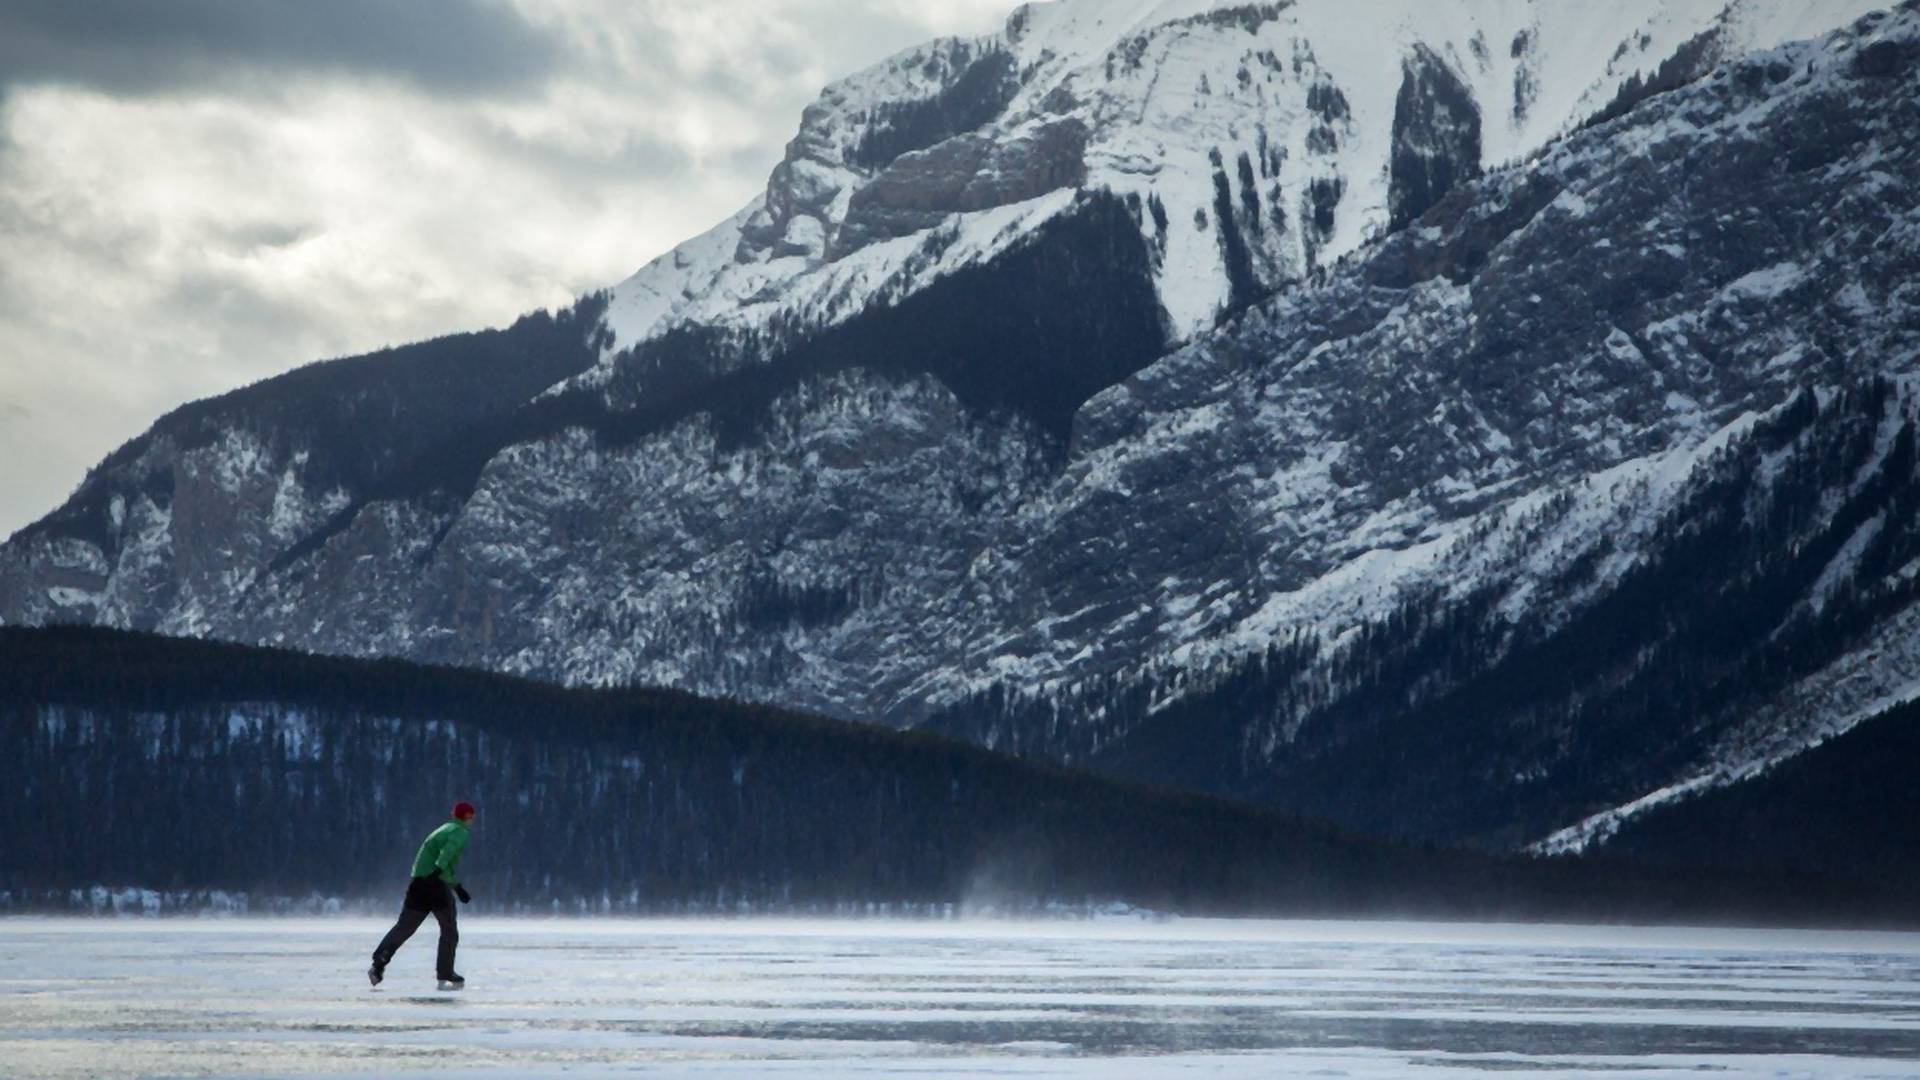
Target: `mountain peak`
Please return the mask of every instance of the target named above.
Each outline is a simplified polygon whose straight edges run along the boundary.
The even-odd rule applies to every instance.
[[[1000,34],[931,41],[831,84],[807,110],[764,194],[735,218],[647,266],[613,292],[612,322],[620,347],[684,323],[821,325],[877,296],[906,293],[969,263],[951,258],[915,259],[916,240],[941,229],[972,238],[973,259],[1012,241],[1004,208],[1079,189],[1111,192],[1134,206],[1143,238],[1154,250],[1156,289],[1174,339],[1186,340],[1253,298],[1298,281],[1417,216],[1450,187],[1491,167],[1517,160],[1663,80],[1697,77],[1717,59],[1842,24],[1873,6],[1872,0],[1824,0],[1788,5],[1752,1],[1640,0],[1597,6],[1526,0],[1382,0],[1359,7],[1341,0],[1227,3],[1216,0],[1059,0],[1017,8]],[[1019,216],[1029,229],[1068,204],[1055,198],[1051,211]]]

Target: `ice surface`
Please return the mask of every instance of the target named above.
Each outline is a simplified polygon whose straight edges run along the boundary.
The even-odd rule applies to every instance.
[[[366,956],[385,925],[365,920],[11,920],[0,922],[0,1072],[9,1077],[256,1076],[777,1076],[1258,1077],[1312,1075],[1372,1078],[1518,1072],[1533,1078],[1589,1075],[1852,1078],[1920,1075],[1920,935],[1325,922],[1111,921],[1041,923],[532,921],[475,917],[465,920],[460,962],[470,987],[458,996],[433,992],[431,925],[400,954],[379,991],[364,983]]]

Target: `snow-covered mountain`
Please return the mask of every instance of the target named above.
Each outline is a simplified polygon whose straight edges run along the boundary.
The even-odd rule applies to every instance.
[[[101,463],[69,503],[0,548],[0,621],[78,621],[476,665],[588,683],[655,682],[962,734],[996,746],[1260,799],[1369,828],[1522,844],[1673,786],[1779,757],[1912,691],[1909,415],[1906,381],[1920,344],[1920,8],[1853,19],[1864,3],[1432,3],[1219,5],[1068,0],[1018,11],[1002,36],[931,44],[830,87],[809,111],[765,195],[733,218],[561,316],[316,367],[181,410]]]
[[[1295,281],[1421,213],[1454,183],[1534,153],[1551,140],[1652,88],[1699,75],[1721,59],[1829,30],[1877,6],[1870,0],[1636,0],[1602,5],[1506,0],[1306,0],[1231,5],[1214,0],[1068,0],[1021,7],[995,37],[939,40],[830,86],[809,110],[763,195],[730,220],[650,264],[615,290],[608,320],[624,346],[676,324],[762,325],[781,316],[811,324],[832,321],[1007,248],[1040,221],[1068,210],[1072,190],[1106,190],[1127,200],[1153,253],[1153,283],[1174,335],[1185,340],[1252,298]],[[933,227],[953,236],[955,247],[929,260],[922,252]]]

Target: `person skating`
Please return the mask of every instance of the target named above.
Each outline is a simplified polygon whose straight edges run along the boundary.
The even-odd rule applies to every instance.
[[[464,800],[453,807],[451,820],[435,829],[422,844],[416,856],[399,919],[375,949],[367,976],[374,987],[382,982],[386,965],[431,913],[439,923],[440,935],[435,966],[439,990],[463,990],[465,979],[453,969],[459,935],[453,897],[466,904],[472,898],[457,876],[457,867],[469,841],[476,808]]]

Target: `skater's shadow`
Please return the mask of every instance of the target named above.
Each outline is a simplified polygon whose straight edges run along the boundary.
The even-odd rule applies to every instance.
[[[396,1003],[405,1003],[451,1007],[459,1003],[456,999],[444,996],[404,996],[391,999]]]

